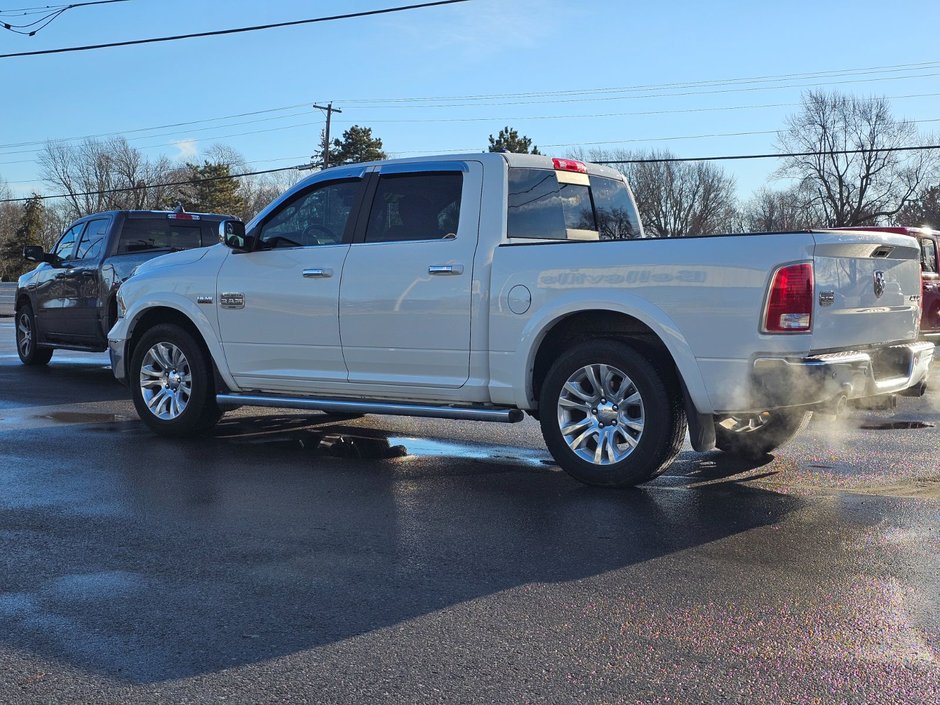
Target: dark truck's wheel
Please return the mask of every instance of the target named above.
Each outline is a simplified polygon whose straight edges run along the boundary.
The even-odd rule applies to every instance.
[[[135,407],[141,419],[153,430],[161,435],[178,436],[193,435],[214,426],[222,414],[216,402],[211,365],[207,354],[199,343],[189,332],[174,324],[161,324],[146,332],[136,345],[129,372],[129,380]]]
[[[631,486],[650,480],[664,471],[680,450],[686,429],[681,393],[673,376],[655,365],[630,345],[610,340],[596,340],[579,345],[562,354],[549,371],[542,386],[539,404],[540,425],[547,447],[561,467],[578,480],[591,485],[610,486]]]
[[[769,453],[791,439],[805,427],[812,413],[801,410],[777,410],[757,413],[728,416],[717,421],[715,426],[717,447],[726,453],[748,459],[757,459]]]
[[[17,311],[15,329],[17,352],[22,363],[26,365],[44,365],[49,362],[53,354],[53,349],[38,345],[38,337],[34,314],[29,304],[25,304]]]

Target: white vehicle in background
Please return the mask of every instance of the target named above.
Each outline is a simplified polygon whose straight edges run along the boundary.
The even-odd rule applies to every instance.
[[[919,249],[913,238],[891,233],[808,232],[667,239],[644,238],[631,192],[620,173],[606,167],[533,155],[476,154],[370,163],[324,170],[293,187],[246,226],[231,220],[221,226],[223,245],[166,256],[143,265],[119,290],[119,319],[109,336],[114,375],[128,383],[139,415],[155,432],[187,436],[210,428],[229,405],[256,405],[351,413],[377,413],[515,422],[527,412],[539,419],[547,446],[560,465],[580,481],[598,485],[633,485],[658,476],[678,453],[688,426],[693,447],[753,455],[769,452],[792,437],[813,409],[836,409],[848,400],[923,388],[934,345],[917,341],[920,312]]]

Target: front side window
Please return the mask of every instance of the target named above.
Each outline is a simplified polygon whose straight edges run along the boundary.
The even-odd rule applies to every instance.
[[[261,248],[302,247],[337,244],[342,242],[350,214],[355,206],[362,180],[356,179],[321,185],[291,200],[263,224],[260,238]]]
[[[107,239],[110,221],[106,219],[89,221],[75,253],[75,259],[93,261],[101,258]]]
[[[69,229],[60,239],[52,252],[61,259],[66,260],[71,258],[77,241],[85,224],[78,224]]]
[[[459,220],[462,180],[462,174],[458,172],[439,172],[435,173],[381,175],[374,197],[365,238],[365,242],[386,242],[450,239],[456,238]]]

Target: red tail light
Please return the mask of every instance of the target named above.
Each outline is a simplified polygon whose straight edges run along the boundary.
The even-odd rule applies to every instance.
[[[564,171],[568,171],[587,174],[586,165],[579,161],[569,159],[553,158],[553,165],[555,170]]]
[[[769,294],[764,323],[764,331],[771,333],[806,332],[811,331],[814,294],[814,276],[812,263],[802,263],[781,267],[774,275]]]

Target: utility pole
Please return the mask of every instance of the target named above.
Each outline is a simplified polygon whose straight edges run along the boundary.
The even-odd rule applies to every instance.
[[[326,119],[325,136],[322,160],[324,169],[329,168],[330,150],[330,138],[331,118],[333,112],[342,113],[341,109],[333,107],[332,101],[325,106],[314,104],[312,107],[326,112]]]

